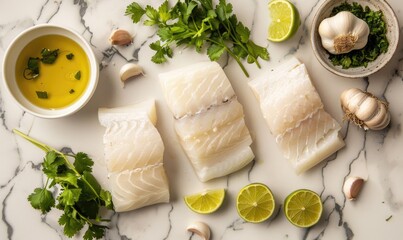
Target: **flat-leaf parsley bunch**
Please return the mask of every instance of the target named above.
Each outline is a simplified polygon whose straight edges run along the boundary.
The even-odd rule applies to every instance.
[[[249,64],[255,63],[260,68],[258,58],[265,60],[269,60],[269,55],[267,49],[256,44],[250,39],[250,30],[239,21],[232,11],[233,9],[232,4],[228,3],[224,0],[220,0],[218,4],[214,7],[212,0],[190,0],[178,1],[171,9],[167,0],[157,9],[149,5],[144,8],[135,2],[127,6],[125,14],[131,17],[134,23],[138,23],[145,14],[147,19],[142,23],[147,26],[157,26],[160,39],[150,44],[150,48],[156,52],[151,61],[158,63],[162,63],[167,61],[167,57],[172,58],[173,54],[171,44],[193,46],[199,54],[204,45],[208,46],[207,53],[211,61],[217,61],[225,51],[235,59],[246,76],[250,77],[241,60],[246,59]]]
[[[64,154],[32,138],[17,130],[13,131],[46,152],[42,166],[43,173],[48,177],[43,188],[37,188],[28,196],[28,200],[33,208],[40,210],[43,214],[47,213],[54,207],[63,211],[58,221],[60,225],[64,227],[64,234],[69,237],[73,236],[81,230],[85,225],[89,225],[83,236],[84,240],[98,239],[102,238],[105,232],[106,226],[101,223],[109,222],[109,219],[103,219],[99,213],[101,206],[113,210],[113,205],[110,192],[103,189],[91,173],[94,162],[86,153],[80,152],[76,154]],[[58,192],[57,197],[48,189],[53,189],[57,186]],[[73,164],[68,159],[74,159]]]

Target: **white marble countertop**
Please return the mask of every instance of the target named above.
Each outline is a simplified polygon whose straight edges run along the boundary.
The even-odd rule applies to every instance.
[[[191,49],[180,48],[175,50],[175,57],[165,64],[156,65],[150,61],[152,53],[147,44],[157,39],[155,29],[134,24],[124,14],[126,6],[132,1],[82,0],[67,1],[59,0],[16,0],[12,1],[0,0],[0,62],[13,38],[25,29],[40,23],[52,23],[72,28],[81,33],[90,43],[101,65],[99,84],[94,96],[84,108],[74,115],[59,119],[41,119],[24,112],[14,103],[1,84],[0,101],[0,198],[1,202],[0,239],[66,239],[56,221],[61,213],[54,210],[45,216],[28,204],[27,197],[34,188],[44,184],[40,168],[43,152],[12,133],[14,127],[56,148],[68,147],[75,151],[88,152],[95,160],[95,175],[105,184],[102,137],[104,130],[98,123],[96,110],[100,107],[113,107],[131,104],[139,100],[152,97],[156,99],[159,119],[157,127],[160,131],[166,147],[164,162],[170,183],[171,199],[170,203],[151,206],[127,213],[113,214],[105,239],[198,239],[185,230],[189,223],[197,220],[206,222],[212,227],[212,239],[334,239],[338,240],[403,239],[403,137],[402,133],[403,113],[402,103],[403,85],[403,50],[401,43],[391,62],[382,70],[368,78],[360,79],[349,79],[336,76],[325,70],[314,57],[309,40],[310,26],[314,14],[322,0],[292,0],[300,12],[302,23],[296,35],[289,41],[282,43],[271,43],[266,40],[267,24],[267,0],[232,0],[235,12],[240,20],[252,30],[251,38],[257,43],[267,47],[271,58],[268,62],[261,61],[262,69],[257,69],[255,65],[247,65],[251,80],[292,53],[307,65],[308,70],[328,112],[341,124],[342,114],[339,104],[339,96],[342,91],[351,87],[366,89],[377,95],[382,96],[390,102],[391,124],[385,131],[367,132],[344,122],[342,132],[347,146],[336,154],[303,175],[295,175],[290,165],[282,156],[259,111],[258,105],[247,85],[248,80],[233,60],[222,59],[220,63],[231,81],[240,101],[244,106],[247,124],[254,139],[253,147],[256,157],[255,161],[242,170],[229,176],[203,184],[197,178],[179,145],[172,128],[172,117],[163,99],[157,76],[162,72],[196,62],[208,59],[205,54],[197,54]],[[238,215],[234,204],[237,193],[242,187],[251,182],[264,182],[274,191],[277,204],[281,205],[286,195],[297,188],[308,188],[320,193],[324,206],[323,218],[317,225],[309,229],[300,229],[290,224],[280,209],[270,220],[260,224],[245,223]],[[227,190],[226,202],[219,211],[210,215],[199,215],[190,211],[181,198],[187,194],[224,186]],[[345,177],[355,175],[363,176],[367,181],[357,201],[353,202],[346,200],[342,192],[342,187]],[[122,89],[117,72],[126,61],[133,61],[143,66],[146,75],[130,82]],[[108,41],[109,34],[116,28],[126,29],[135,34],[134,43],[128,47],[111,47]],[[403,26],[403,6],[399,0],[389,1]],[[161,0],[139,0],[141,4],[160,5]]]

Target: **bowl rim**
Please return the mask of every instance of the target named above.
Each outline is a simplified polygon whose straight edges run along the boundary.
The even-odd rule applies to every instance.
[[[344,73],[337,70],[337,66],[331,67],[329,61],[324,61],[319,54],[320,48],[325,51],[320,42],[321,41],[316,41],[316,36],[319,34],[316,29],[318,28],[319,24],[319,17],[321,13],[324,9],[330,2],[335,0],[325,0],[319,7],[314,16],[311,26],[310,40],[312,49],[316,58],[323,67],[327,70],[332,73],[343,77],[352,78],[361,78],[366,77],[375,73],[384,67],[388,63],[395,53],[399,43],[397,39],[393,45],[389,45],[388,50],[390,53],[388,57],[386,58],[372,70],[359,73]],[[392,31],[397,33],[397,37],[399,38],[400,32],[399,22],[395,13],[389,3],[385,0],[376,0],[376,2],[383,5],[388,11],[393,22],[395,27]],[[356,3],[365,2],[372,2],[372,0],[347,0],[343,1],[338,1],[335,5],[340,4],[343,2],[358,2]]]
[[[7,48],[3,57],[2,76],[6,91],[10,95],[17,105],[25,111],[33,115],[38,117],[51,119],[64,117],[75,113],[85,106],[89,101],[95,92],[99,79],[99,65],[94,52],[90,45],[84,37],[72,28],[54,24],[43,23],[35,25],[24,30],[15,37]],[[89,62],[90,74],[89,81],[85,90],[79,98],[72,103],[64,107],[55,109],[48,109],[36,106],[27,100],[22,94],[17,85],[17,94],[15,87],[10,86],[10,82],[16,78],[8,79],[11,73],[14,74],[14,68],[10,69],[7,67],[16,63],[9,63],[10,54],[14,54],[13,49],[19,42],[24,40],[27,36],[30,37],[30,34],[37,36],[27,41],[27,43],[31,42],[36,37],[56,34],[57,35],[62,35],[69,38],[78,44],[79,44],[86,54]],[[43,33],[47,30],[58,30],[57,34],[50,31],[47,33]],[[35,35],[36,31],[41,31]],[[21,102],[21,98],[23,98],[24,102]],[[20,50],[19,49],[17,53],[18,55]]]

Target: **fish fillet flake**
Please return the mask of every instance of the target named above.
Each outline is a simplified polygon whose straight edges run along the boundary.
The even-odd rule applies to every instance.
[[[141,102],[135,105],[117,108],[100,108],[98,112],[100,124],[106,127],[103,139],[105,159],[109,176],[109,180],[115,211],[119,212],[132,210],[154,204],[169,201],[169,189],[168,182],[163,165],[163,156],[164,146],[161,138],[155,126],[157,119],[154,100],[150,100]]]
[[[252,140],[244,119],[243,107],[238,101],[229,81],[221,67],[215,62],[204,62],[158,75],[167,104],[173,114],[175,119],[174,126],[182,147],[190,161],[197,175],[202,182],[215,178],[227,175],[242,168],[254,159],[254,155],[250,147]]]
[[[344,142],[340,136],[339,132],[341,128],[337,121],[332,118],[323,108],[323,104],[318,93],[312,83],[305,66],[294,57],[287,61],[263,77],[258,78],[250,82],[249,85],[259,102],[262,114],[271,132],[276,138],[276,140],[285,158],[289,159],[298,174],[303,172],[314,166],[344,146]]]

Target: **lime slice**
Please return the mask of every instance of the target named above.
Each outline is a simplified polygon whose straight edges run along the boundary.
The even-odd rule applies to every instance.
[[[257,223],[262,222],[266,220],[271,216],[273,212],[275,207],[275,203],[273,195],[269,188],[265,185],[260,183],[253,183],[248,185],[241,189],[237,197],[236,205],[239,216],[243,219],[248,222]]]
[[[225,196],[225,189],[218,189],[216,190],[207,190],[203,192],[185,196],[184,200],[187,206],[193,211],[197,213],[204,214],[208,214],[216,211],[222,204],[224,200]]]
[[[300,19],[298,11],[293,4],[286,0],[274,0],[269,3],[268,7],[271,17],[271,22],[269,26],[268,33],[268,40],[275,42],[281,42],[286,40],[292,37],[297,31],[300,24]]]
[[[288,195],[284,202],[284,211],[287,218],[290,222],[296,226],[305,228],[310,227],[316,224],[319,220],[322,214],[322,208],[323,210],[322,202],[320,196],[316,193],[310,190],[305,189],[301,189],[295,191]]]

